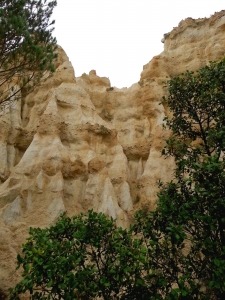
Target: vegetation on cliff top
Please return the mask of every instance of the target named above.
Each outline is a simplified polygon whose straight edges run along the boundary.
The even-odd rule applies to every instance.
[[[157,209],[153,212],[138,211],[133,223],[129,229],[117,228],[114,221],[101,214],[92,212],[72,218],[62,216],[55,225],[45,229],[31,229],[29,238],[23,246],[22,252],[18,257],[18,266],[23,268],[23,278],[12,291],[11,299],[18,299],[19,295],[28,291],[33,299],[95,299],[99,297],[106,299],[225,299],[225,190],[224,186],[225,178],[225,60],[205,67],[194,73],[186,72],[168,82],[169,95],[164,99],[173,114],[167,121],[167,126],[172,132],[164,152],[164,156],[174,156],[176,163],[175,178],[167,184],[161,184]]]

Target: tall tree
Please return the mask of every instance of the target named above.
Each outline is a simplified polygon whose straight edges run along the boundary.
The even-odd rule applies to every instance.
[[[175,283],[176,290],[174,291],[179,299],[185,295],[192,299],[225,299],[225,293],[225,162],[225,60],[214,62],[196,72],[187,72],[169,81],[168,86],[169,96],[163,99],[173,114],[167,118],[167,125],[172,132],[167,144],[164,154],[174,157],[176,162],[175,179],[168,184],[161,187],[159,195],[158,207],[152,218],[153,230],[147,221],[148,231],[144,230],[150,240],[156,235],[161,246],[161,256],[159,261],[167,267],[167,276],[170,276],[169,283]],[[167,257],[162,252],[163,248],[167,250]]]
[[[155,290],[160,299],[225,299],[225,166],[225,60],[214,62],[196,72],[186,72],[168,81],[168,96],[164,98],[164,103],[170,108],[171,114],[166,120],[166,128],[170,129],[172,133],[163,152],[165,156],[173,156],[176,162],[175,177],[172,181],[165,185],[161,184],[157,209],[153,212],[138,212],[133,229],[143,236],[149,255],[147,276],[155,276]]]
[[[56,40],[52,35],[54,21],[51,20],[53,9],[56,5],[56,0],[1,0],[0,3],[0,107],[2,108],[9,105],[17,99],[22,89],[30,84],[34,85],[41,77],[45,71],[53,71],[56,45]]]

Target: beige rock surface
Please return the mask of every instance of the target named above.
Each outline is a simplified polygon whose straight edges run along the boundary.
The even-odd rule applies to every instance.
[[[72,215],[92,209],[103,212],[116,219],[119,225],[127,226],[134,210],[142,206],[147,206],[152,210],[155,206],[158,179],[165,181],[171,178],[173,170],[173,161],[162,157],[161,152],[167,132],[162,129],[163,120],[167,112],[167,108],[160,104],[162,97],[165,93],[165,80],[188,69],[195,70],[213,60],[221,59],[224,55],[225,43],[225,10],[207,19],[187,19],[180,22],[179,26],[164,36],[165,50],[144,66],[140,81],[129,88],[118,89],[110,85],[109,79],[100,77],[93,71],[76,79],[72,66],[63,50],[59,49],[59,56],[56,73],[45,79],[42,84],[26,97],[17,102],[14,106],[1,113],[0,120],[0,152],[1,156],[0,173],[0,288],[7,289],[17,281],[18,275],[15,271],[15,263],[16,255],[28,234],[28,227],[33,226],[43,227],[54,223],[63,210]]]

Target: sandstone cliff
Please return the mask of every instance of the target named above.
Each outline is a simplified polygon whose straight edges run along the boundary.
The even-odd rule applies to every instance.
[[[27,236],[28,228],[33,225],[43,227],[52,224],[64,210],[71,215],[91,209],[103,212],[117,219],[118,225],[127,226],[133,211],[139,207],[147,205],[152,210],[155,205],[158,179],[165,181],[171,178],[173,170],[173,161],[162,157],[161,152],[167,132],[162,129],[163,120],[168,110],[161,104],[162,96],[166,93],[165,80],[188,69],[194,70],[212,61],[224,57],[225,41],[225,10],[207,19],[194,20],[190,18],[180,22],[179,26],[164,36],[164,51],[144,66],[140,81],[129,88],[119,89],[111,87],[109,79],[100,77],[93,71],[76,79],[73,68],[65,53],[60,48],[56,72],[44,80],[34,91],[11,107],[0,113],[0,150],[1,156],[0,181],[0,288],[5,289],[16,282],[15,263],[16,254]]]

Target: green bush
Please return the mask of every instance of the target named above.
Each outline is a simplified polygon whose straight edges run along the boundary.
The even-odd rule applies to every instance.
[[[135,289],[141,285],[141,274],[143,266],[141,255],[145,256],[145,252],[140,255],[141,246],[139,240],[133,237],[131,231],[116,227],[115,222],[104,215],[89,211],[87,215],[82,214],[73,218],[69,218],[63,215],[54,226],[46,229],[32,228],[30,231],[30,236],[23,247],[22,254],[18,256],[18,265],[23,267],[23,279],[15,288],[12,292],[11,299],[19,299],[18,295],[22,294],[29,290],[32,299],[93,299],[98,296],[104,299],[117,299],[119,294],[123,298],[131,289]]]

